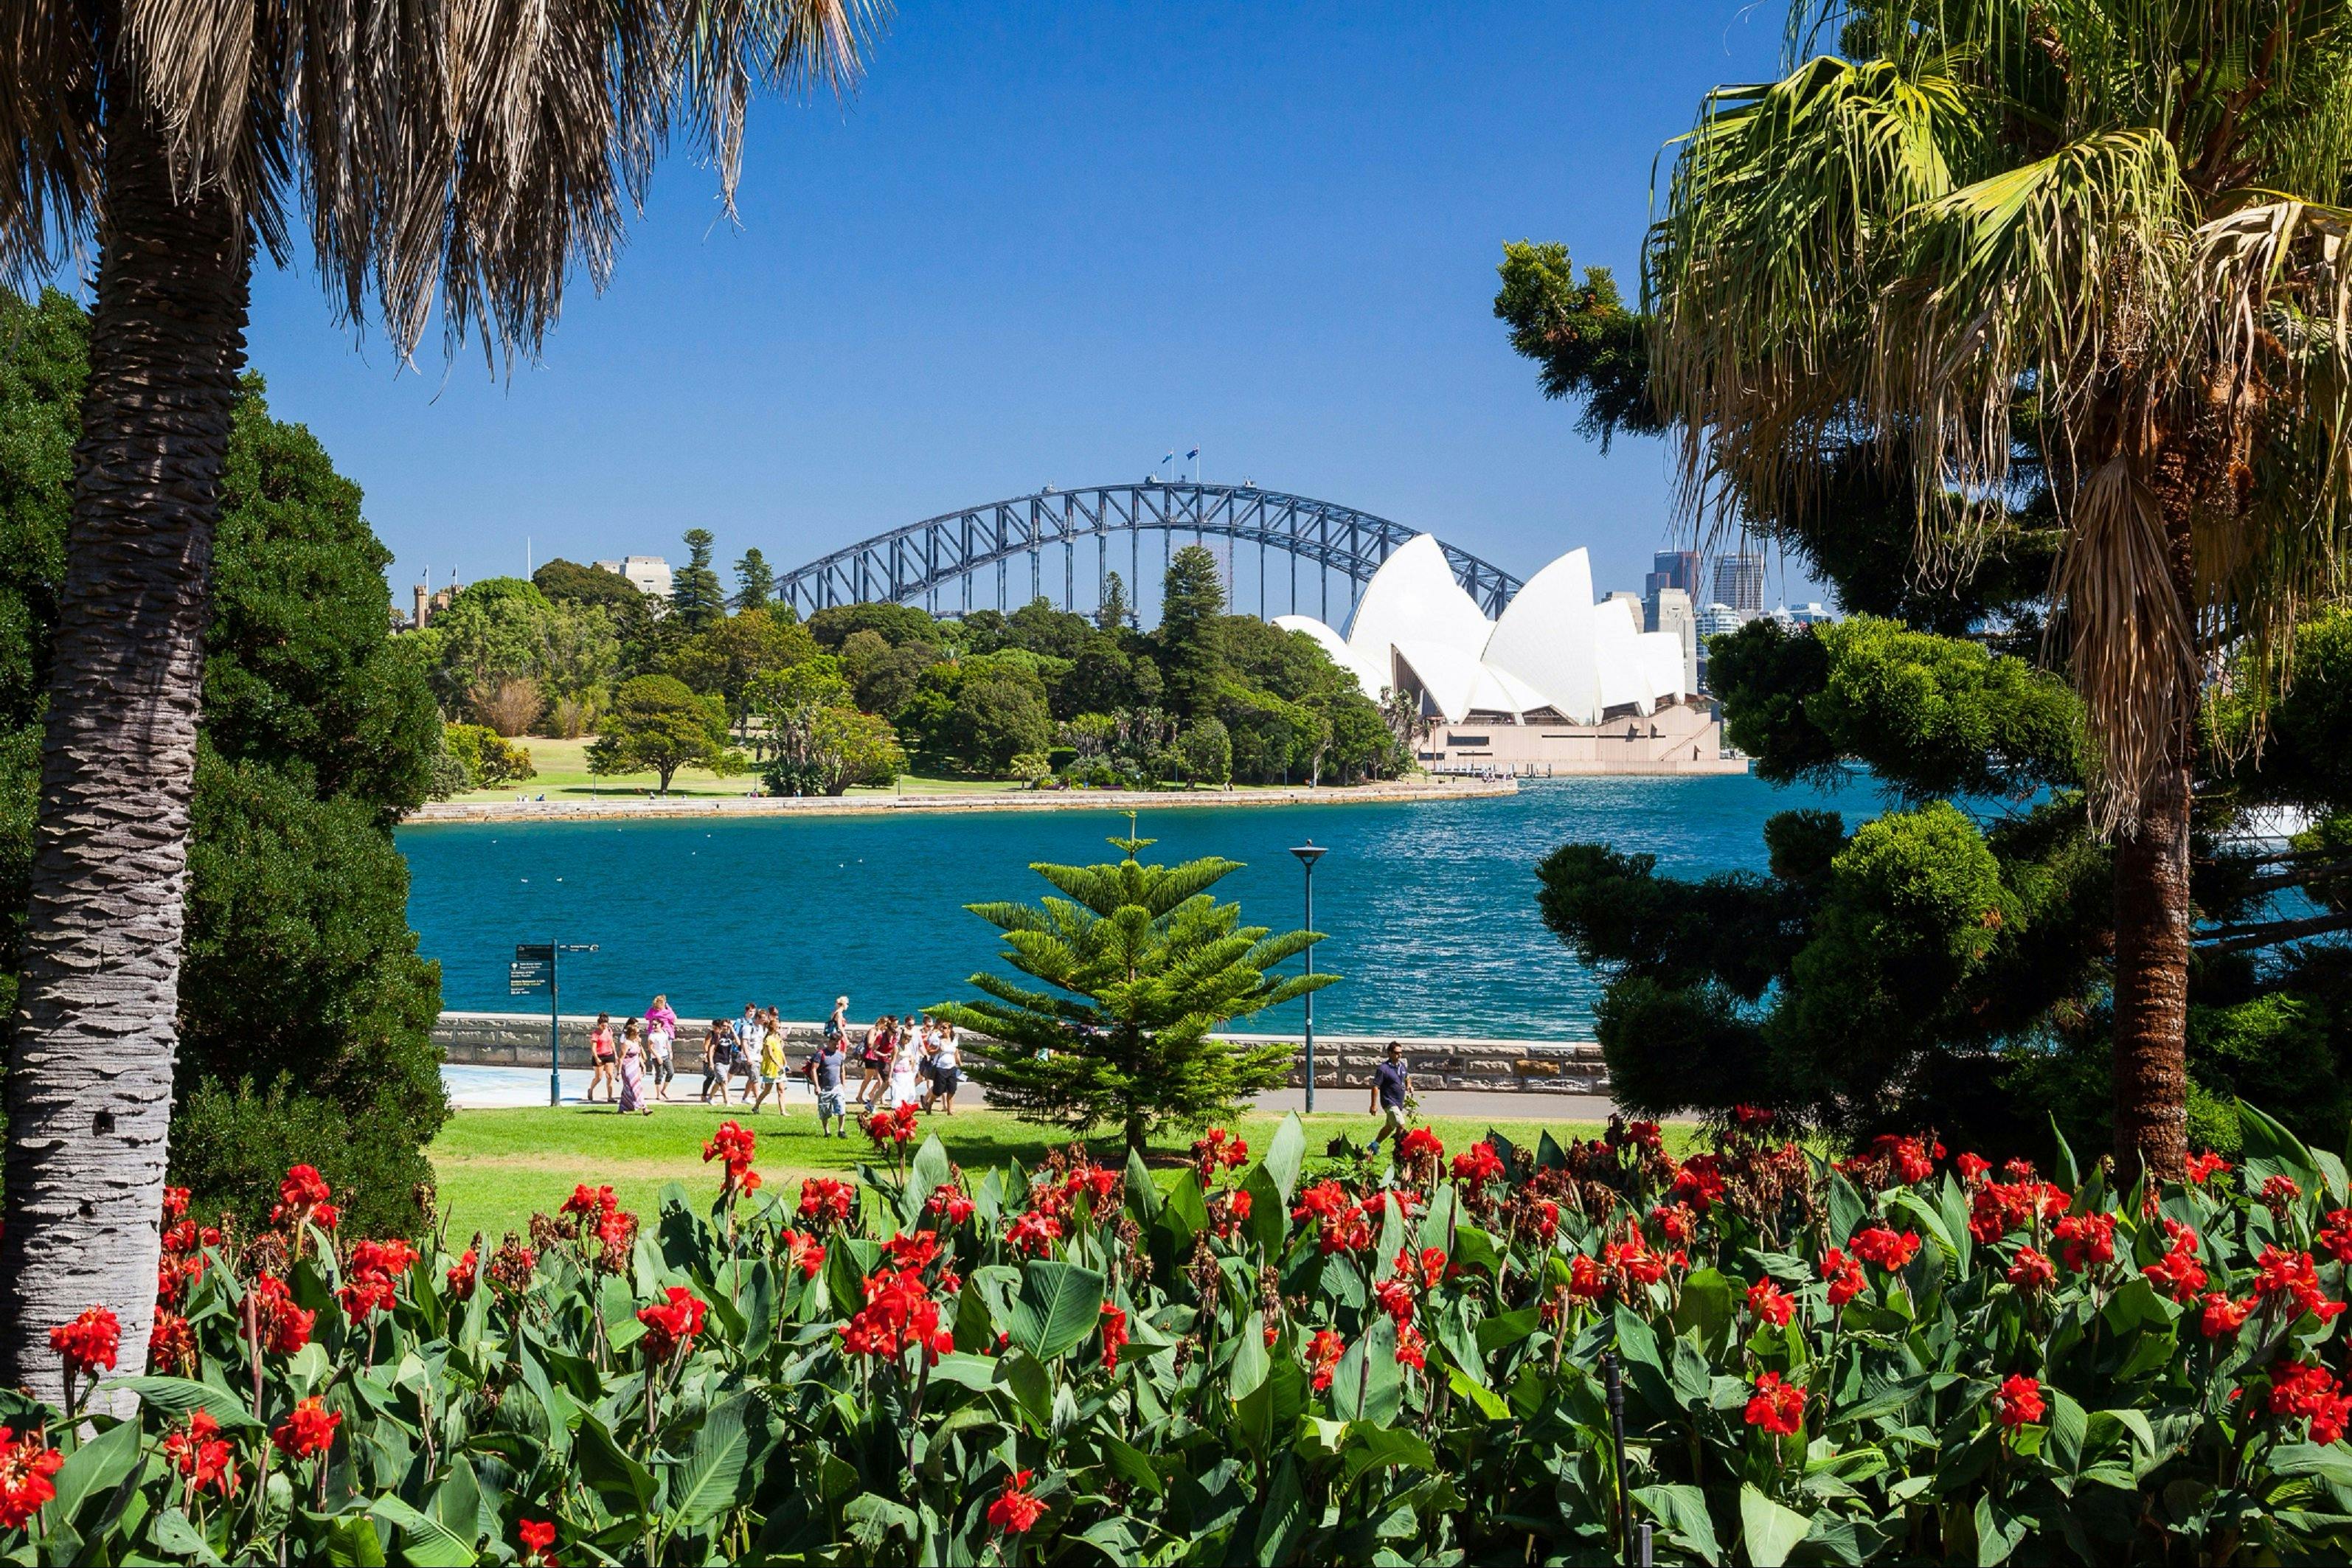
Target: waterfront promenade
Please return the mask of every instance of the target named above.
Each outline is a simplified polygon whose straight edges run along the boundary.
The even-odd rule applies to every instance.
[[[1158,811],[1210,807],[1328,805],[1510,797],[1519,790],[1516,779],[1504,778],[1425,777],[1339,787],[1255,786],[1178,792],[1067,789],[857,794],[835,796],[702,795],[600,796],[550,799],[476,799],[426,803],[406,819],[415,824],[560,822],[590,820],[704,819],[887,816],[900,814],[1117,809]]]

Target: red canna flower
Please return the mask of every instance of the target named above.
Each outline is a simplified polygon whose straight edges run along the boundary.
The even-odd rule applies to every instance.
[[[1031,1256],[1042,1256],[1050,1252],[1054,1244],[1062,1235],[1061,1224],[1054,1216],[1032,1210],[1020,1215],[1005,1232],[1005,1242],[1013,1249]]]
[[[1746,1425],[1760,1427],[1775,1436],[1793,1436],[1802,1432],[1806,1391],[1801,1384],[1783,1382],[1778,1372],[1767,1371],[1758,1379],[1745,1412]]]
[[[1400,1321],[1397,1326],[1398,1342],[1394,1354],[1397,1363],[1421,1370],[1426,1370],[1426,1342],[1421,1331],[1412,1323]]]
[[[1825,1250],[1820,1265],[1821,1271],[1828,1288],[1828,1302],[1832,1310],[1841,1309],[1866,1288],[1866,1279],[1858,1264],[1839,1248],[1833,1247]]]
[[[828,1250],[812,1234],[788,1228],[781,1233],[787,1266],[799,1268],[804,1279],[814,1279],[824,1268]]]
[[[2055,1278],[2055,1266],[2048,1257],[2030,1247],[2021,1247],[2007,1273],[2008,1281],[2021,1290],[2030,1294],[2052,1283]]]
[[[277,1447],[293,1460],[324,1453],[331,1447],[336,1429],[342,1418],[341,1413],[326,1411],[321,1397],[312,1396],[297,1403],[285,1422],[272,1431],[271,1438]]]
[[[854,1189],[847,1184],[828,1178],[811,1177],[803,1179],[798,1208],[799,1216],[805,1220],[841,1222],[849,1219],[855,1201]]]
[[[2256,1261],[2257,1274],[2253,1286],[2255,1296],[2265,1302],[2283,1303],[2292,1300],[2297,1315],[2308,1311],[2326,1323],[2345,1310],[2345,1304],[2327,1300],[2316,1278],[2315,1260],[2309,1253],[2290,1254],[2274,1245],[2266,1245]]]
[[[2328,1212],[2325,1227],[2320,1232],[2316,1239],[2338,1263],[2352,1264],[2352,1209],[2338,1208]]]
[[[541,1568],[551,1568],[555,1562],[552,1551],[558,1529],[552,1521],[534,1521],[523,1519],[518,1521],[516,1528],[518,1540],[524,1550],[524,1562]]]
[[[0,1530],[12,1530],[26,1524],[57,1494],[50,1479],[64,1464],[64,1457],[31,1435],[18,1440],[11,1428],[0,1425]]]
[[[184,1318],[169,1308],[158,1306],[152,1323],[148,1356],[149,1371],[167,1375],[194,1376],[197,1370],[197,1351],[193,1331]]]
[[[1505,1175],[1503,1163],[1491,1142],[1482,1141],[1473,1143],[1463,1154],[1455,1156],[1452,1163],[1452,1172],[1455,1179],[1478,1186]]]
[[[298,1352],[308,1343],[317,1313],[296,1307],[284,1279],[266,1272],[257,1277],[248,1289],[255,1300],[255,1319],[263,1348],[273,1354],[290,1355]]]
[[[1326,1329],[1318,1331],[1307,1347],[1313,1390],[1319,1393],[1328,1391],[1333,1380],[1337,1366],[1345,1352],[1344,1342],[1336,1331]]]
[[[1990,1163],[1972,1152],[1964,1151],[1956,1157],[1955,1163],[1964,1185],[1972,1189],[1982,1184],[1991,1169]]]
[[[2204,1305],[2200,1319],[2200,1331],[2208,1340],[2236,1334],[2258,1304],[2258,1299],[2250,1298],[2242,1301],[2234,1301],[2221,1293],[2210,1293],[2204,1299]]]
[[[667,1362],[678,1349],[688,1346],[703,1328],[707,1304],[683,1287],[667,1287],[665,1300],[638,1310],[635,1316],[645,1327],[644,1343],[648,1360],[656,1363]]]
[[[91,1305],[68,1324],[50,1329],[48,1338],[52,1349],[60,1354],[69,1373],[82,1378],[101,1370],[112,1370],[117,1363],[121,1329],[115,1314],[102,1305]]]
[[[234,1496],[239,1487],[231,1443],[217,1436],[218,1421],[201,1407],[191,1415],[187,1426],[167,1434],[163,1445],[167,1459],[196,1491],[212,1491],[225,1498]]]
[[[1571,1259],[1569,1289],[1571,1295],[1581,1300],[1597,1300],[1606,1289],[1607,1281],[1597,1260],[1589,1255],[1580,1254]]]
[[[1424,1127],[1415,1127],[1406,1131],[1398,1143],[1398,1155],[1407,1163],[1425,1158],[1434,1160],[1444,1158],[1444,1143],[1433,1131]]]
[[[992,1528],[1005,1532],[1024,1533],[1031,1530],[1046,1510],[1045,1503],[1025,1489],[1031,1483],[1034,1472],[1024,1468],[1008,1478],[999,1497],[991,1503],[986,1512],[986,1520]]]
[[[475,1286],[478,1268],[478,1257],[476,1248],[469,1247],[462,1254],[457,1263],[445,1272],[448,1291],[459,1300],[470,1299]]]
[[[927,1212],[942,1218],[950,1225],[960,1225],[971,1217],[976,1207],[974,1201],[951,1182],[941,1184],[933,1191],[926,1205]]]
[[[1853,1257],[1892,1272],[1904,1268],[1916,1255],[1921,1242],[1916,1232],[1906,1231],[1899,1235],[1885,1226],[1873,1226],[1856,1233],[1848,1243]]]
[[[885,1249],[893,1267],[904,1270],[920,1271],[937,1258],[939,1249],[936,1233],[927,1230],[897,1235],[885,1243]]]
[[[1410,1323],[1415,1314],[1416,1303],[1410,1285],[1400,1279],[1392,1278],[1377,1285],[1374,1291],[1377,1305],[1391,1316],[1400,1327]]]
[[[1127,1312],[1122,1308],[1106,1302],[1101,1308],[1102,1366],[1108,1372],[1116,1373],[1118,1363],[1120,1351],[1129,1340]]]
[[[2207,1152],[2189,1154],[2186,1163],[2186,1173],[2191,1184],[2203,1184],[2216,1174],[2225,1174],[2234,1168],[2230,1162],[2219,1154]]]
[[[734,1196],[756,1191],[761,1184],[761,1176],[751,1168],[755,1154],[756,1134],[731,1119],[721,1123],[703,1147],[702,1159],[707,1163],[716,1159],[723,1162],[725,1173],[721,1192],[722,1200],[731,1200]]]
[[[1726,1188],[1719,1161],[1713,1155],[1700,1154],[1685,1163],[1675,1173],[1672,1184],[1672,1195],[1679,1202],[1686,1204],[1703,1214],[1723,1197]]]
[[[1991,1399],[2000,1422],[2005,1430],[2013,1431],[2020,1426],[2042,1420],[2046,1411],[2038,1380],[2022,1374],[2012,1374],[2004,1381]]]
[[[2055,1222],[2052,1234],[2061,1244],[2060,1255],[2067,1269],[2078,1272],[2110,1262],[2114,1258],[2115,1216],[2109,1213],[2067,1215]]]
[[[1791,1321],[1795,1304],[1793,1298],[1781,1291],[1772,1280],[1764,1278],[1748,1288],[1745,1297],[1748,1311],[1759,1321],[1776,1327],[1785,1326]]]

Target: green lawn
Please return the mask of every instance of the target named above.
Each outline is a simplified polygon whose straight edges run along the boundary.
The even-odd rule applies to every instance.
[[[760,1134],[757,1166],[767,1182],[796,1184],[804,1173],[841,1172],[869,1156],[870,1145],[853,1127],[849,1140],[821,1139],[805,1104],[781,1119],[771,1110],[754,1118],[726,1108],[683,1105],[664,1108],[649,1118],[574,1107],[461,1111],[453,1116],[430,1151],[453,1237],[524,1229],[533,1210],[551,1212],[576,1183],[613,1185],[625,1207],[650,1215],[662,1184],[678,1180],[701,1203],[715,1194],[716,1179],[700,1159],[700,1146],[719,1121],[735,1115]],[[975,1171],[1013,1157],[1031,1166],[1065,1141],[1003,1113],[981,1110],[924,1119],[924,1131],[938,1131],[956,1163]],[[1544,1130],[1559,1140],[1600,1135],[1598,1123],[1440,1118],[1429,1122],[1453,1151],[1465,1148],[1491,1127],[1530,1145]],[[1344,1134],[1362,1142],[1378,1125],[1370,1116],[1319,1113],[1307,1120],[1308,1151],[1318,1154],[1331,1138]],[[1276,1117],[1253,1115],[1236,1129],[1260,1152],[1278,1123]],[[1098,1141],[1095,1146],[1106,1158],[1117,1155],[1117,1143]],[[1187,1141],[1164,1145],[1164,1155],[1181,1156]],[[1172,1174],[1177,1161],[1162,1161]]]

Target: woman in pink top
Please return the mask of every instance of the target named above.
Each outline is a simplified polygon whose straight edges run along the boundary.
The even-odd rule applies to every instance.
[[[605,1088],[608,1099],[617,1100],[618,1089],[615,1074],[617,1049],[608,1012],[600,1012],[591,1034],[593,1069],[585,1098],[590,1104],[595,1102],[597,1087],[601,1084]]]

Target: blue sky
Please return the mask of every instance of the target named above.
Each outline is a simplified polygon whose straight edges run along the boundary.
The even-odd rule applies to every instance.
[[[310,423],[366,492],[369,518],[397,555],[393,584],[520,571],[526,556],[683,555],[682,530],[712,529],[724,564],[755,543],[781,568],[930,513],[1038,489],[1139,479],[1169,447],[1202,447],[1204,475],[1327,498],[1427,529],[1523,575],[1573,544],[1591,546],[1600,586],[1630,588],[1675,529],[1661,449],[1628,441],[1604,458],[1574,433],[1570,410],[1544,401],[1490,311],[1502,243],[1555,237],[1631,282],[1659,145],[1686,128],[1706,88],[1771,70],[1782,13],[1707,0],[1645,5],[954,5],[911,0],[897,15],[854,101],[758,106],[733,226],[720,217],[712,173],[680,155],[665,167],[606,292],[578,289],[538,363],[494,379],[477,355],[445,365],[435,341],[403,372],[382,342],[336,325],[313,279],[297,272],[258,279],[250,348],[280,414]]]

